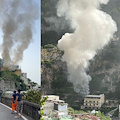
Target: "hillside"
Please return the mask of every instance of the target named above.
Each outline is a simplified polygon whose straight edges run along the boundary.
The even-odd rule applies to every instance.
[[[20,88],[22,90],[26,90],[27,87],[26,86],[23,80],[19,78],[21,77],[19,76],[18,76],[11,71],[10,71],[6,69],[5,71],[0,71],[0,90],[2,90],[4,92],[8,90],[14,90]]]
[[[61,100],[62,99],[64,100],[72,107],[78,109],[80,108],[79,101],[80,103],[81,98],[80,94],[77,94],[74,92],[72,84],[67,81],[67,68],[66,63],[61,61],[61,58],[63,54],[63,51],[61,51],[56,47],[52,45],[46,45],[41,51],[41,68],[42,73],[41,77],[42,81],[41,85],[42,83],[41,91],[42,89],[42,94],[48,95],[50,94],[59,95]]]
[[[120,89],[119,87],[120,83],[120,53],[119,55],[120,47],[119,41],[120,43],[119,39],[118,41],[113,41],[106,46],[103,50],[98,52],[98,53],[90,63],[90,67],[89,68],[88,73],[92,78],[92,79],[89,84],[90,90],[90,94],[97,94],[104,93],[107,99],[119,99],[120,97],[119,93]],[[54,94],[59,95],[61,99],[63,99],[70,104],[70,106],[74,107],[78,105],[78,101],[82,103],[82,99],[81,95],[74,92],[73,87],[71,83],[67,82],[67,68],[66,63],[61,61],[62,56],[64,53],[64,52],[59,50],[58,48],[53,45],[47,45],[41,50],[42,70],[42,94]]]
[[[90,83],[90,90],[91,94],[98,93],[105,93],[107,98],[119,99],[120,97],[119,93],[120,89],[119,90],[120,80],[120,40],[116,41],[113,41],[108,45],[101,51],[96,55],[93,61],[91,61],[91,64],[89,69],[89,73],[92,77],[92,81]]]

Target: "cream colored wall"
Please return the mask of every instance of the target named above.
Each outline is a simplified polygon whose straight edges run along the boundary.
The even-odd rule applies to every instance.
[[[101,97],[101,103],[103,104],[105,100],[105,98],[103,94]]]
[[[84,106],[91,107],[102,107],[100,106],[104,103],[105,99],[104,94],[101,94],[101,98],[100,99],[94,98],[84,98]],[[90,100],[91,102],[92,103],[89,102]],[[88,102],[86,102],[86,101],[87,101]],[[94,101],[95,101],[95,102],[94,103]],[[87,103],[87,106],[86,104]]]
[[[19,76],[21,76],[21,69],[16,69],[16,71],[14,73]]]
[[[85,106],[91,107],[96,107],[100,106],[100,99],[89,98],[85,98],[84,100]],[[89,102],[90,100],[91,102],[92,103]],[[86,102],[86,101],[87,101],[88,102]],[[94,101],[95,101],[95,102],[94,103]],[[98,102],[97,103],[97,101],[98,101]],[[87,106],[86,104],[87,103]],[[90,105],[91,103],[91,106]],[[98,105],[97,106],[97,104],[98,104]]]

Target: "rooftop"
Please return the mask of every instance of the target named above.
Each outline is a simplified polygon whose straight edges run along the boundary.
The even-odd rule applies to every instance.
[[[104,96],[104,94],[99,94],[101,95],[86,95],[85,98],[92,98],[90,97],[97,98],[101,98],[99,97]]]
[[[58,97],[60,96],[54,95],[44,95],[41,97]]]

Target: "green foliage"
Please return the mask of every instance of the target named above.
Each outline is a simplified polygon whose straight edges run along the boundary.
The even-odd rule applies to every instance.
[[[100,120],[113,120],[108,116],[104,116],[99,110],[98,113],[94,114],[99,117],[100,117]]]
[[[27,88],[24,82],[21,82],[20,86],[21,88],[21,90],[26,90]]]
[[[45,48],[55,48],[56,46],[52,44],[48,44],[43,47]]]
[[[92,79],[89,84],[90,84],[90,92],[91,94],[95,94],[97,92],[95,91],[100,91],[102,85],[100,84],[102,84],[102,80],[104,77],[104,75],[102,74],[94,76],[93,75]]]
[[[76,94],[74,91],[72,83],[68,82],[67,80],[67,76],[65,72],[64,73],[65,69],[64,71],[63,67],[59,67],[58,69],[54,68],[52,69],[53,71],[53,79],[52,77],[53,81],[51,82],[51,86],[53,90],[53,94],[61,96],[60,97],[60,99],[62,99],[66,101],[71,107],[75,109],[79,109],[80,107],[80,103],[78,102],[74,102],[76,101],[80,101],[80,95]]]
[[[112,79],[113,81],[118,79],[118,75],[120,75],[116,72],[113,72],[112,77]]]
[[[4,79],[2,80],[6,81],[10,81],[15,83],[15,85],[16,89],[20,88],[22,90],[26,90],[26,86],[24,82],[20,77],[21,76],[17,76],[16,74],[11,71],[7,69],[4,71],[0,71],[0,80]]]
[[[115,117],[118,117],[119,113],[119,109],[118,109],[114,112],[113,116]]]
[[[15,74],[12,72],[8,70],[4,70],[6,71],[3,71],[1,75],[2,79],[4,79],[6,81],[12,81],[10,80],[14,81],[16,78]]]
[[[4,91],[2,95],[5,96],[5,92]]]
[[[34,90],[30,90],[26,93],[24,93],[26,97],[25,101],[26,100],[37,104],[40,104],[40,91]]]
[[[116,98],[120,99],[120,82],[118,82],[115,89],[114,96]]]
[[[68,114],[74,114],[74,109],[70,107],[68,107]]]
[[[110,91],[111,92],[106,93],[105,95],[107,99],[114,99],[115,95],[115,93]]]
[[[101,112],[105,114],[109,112],[110,112],[110,111],[115,109],[115,107],[110,107],[112,108],[107,107],[104,105],[102,105],[102,107],[100,109]]]
[[[31,86],[34,87],[38,84],[34,82],[30,82]]]
[[[80,114],[87,113],[87,112],[80,110],[74,110],[74,114]]]
[[[40,120],[43,120],[42,116],[44,115],[44,108],[43,110],[42,106],[45,105],[45,101],[49,98],[48,97],[44,97],[46,98],[40,100]]]
[[[51,61],[45,60],[44,63],[47,68],[51,68],[52,66],[52,65]]]

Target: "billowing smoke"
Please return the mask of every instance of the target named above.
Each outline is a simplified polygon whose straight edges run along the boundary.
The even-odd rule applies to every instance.
[[[92,78],[85,72],[88,70],[89,64],[89,60],[93,59],[93,58],[98,50],[103,48],[111,39],[113,35],[117,30],[116,24],[111,17],[111,16],[104,12],[100,10],[100,4],[107,4],[109,0],[59,0],[57,8],[57,12],[58,16],[65,16],[67,20],[71,21],[71,27],[75,29],[74,33],[66,33],[58,42],[58,47],[63,50],[64,50],[64,54],[62,60],[67,62],[68,72],[69,72],[68,81],[72,82],[74,87],[75,92],[80,93],[83,95],[89,94],[89,82]]]
[[[52,30],[57,32],[58,34],[60,30],[61,31],[64,30],[67,25],[67,21],[66,21],[61,17],[59,18],[55,16],[52,16],[50,17],[45,18],[46,22],[51,24],[50,25],[50,26],[48,30],[46,31],[52,31]]]
[[[5,67],[9,67],[9,62],[11,58],[12,64],[16,64],[22,60],[23,56],[23,51],[27,49],[29,45],[32,40],[33,35],[31,34],[34,32],[35,20],[37,20],[39,17],[39,7],[35,0],[1,0],[0,3],[0,27],[3,35],[2,52],[2,56],[4,60],[4,65]]]

